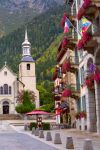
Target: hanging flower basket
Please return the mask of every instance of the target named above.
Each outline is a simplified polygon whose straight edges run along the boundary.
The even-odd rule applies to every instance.
[[[84,0],[84,2],[82,6],[85,10],[86,9],[90,6],[91,2],[91,0]]]
[[[63,49],[67,46],[69,42],[67,38],[68,37],[64,37],[62,41],[62,47]]]
[[[86,118],[87,116],[85,111],[81,111],[81,112],[76,113],[75,118],[77,119]]]
[[[62,97],[70,97],[72,95],[72,91],[69,89],[65,89],[62,94]]]
[[[81,40],[79,40],[77,44],[78,45],[76,45],[78,50],[82,49],[84,46],[83,41]]]
[[[91,2],[91,0],[84,0],[84,2],[80,9],[79,10],[77,16],[75,17],[79,20],[82,18],[85,13],[87,8],[90,6]]]
[[[91,40],[92,36],[90,33],[84,32],[83,35],[82,39],[83,43],[84,44]]]
[[[66,71],[70,71],[71,66],[70,62],[68,62],[66,61],[62,66],[62,73],[66,73]]]
[[[85,13],[85,9],[82,7],[81,7],[78,12],[78,13],[76,17],[79,21]]]
[[[80,112],[80,118],[86,118],[86,113],[87,112],[84,111]]]
[[[93,84],[91,80],[92,79],[86,79],[85,83],[87,87],[91,87]]]
[[[84,49],[84,45],[88,43],[86,42],[89,42],[91,40],[92,36],[90,33],[85,32],[83,35],[82,39],[78,41],[77,45],[76,45],[78,50],[82,49],[83,47]]]
[[[94,75],[94,79],[99,85],[100,83],[100,74],[99,73],[95,73]]]
[[[85,80],[85,84],[89,89],[93,90],[94,88],[94,74],[92,74],[88,76]]]

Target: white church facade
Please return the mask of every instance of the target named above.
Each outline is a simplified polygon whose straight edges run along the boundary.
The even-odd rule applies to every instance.
[[[29,41],[28,42],[27,29],[25,32],[25,40],[22,44],[22,57],[21,61],[19,65],[19,74],[17,78],[17,76],[6,64],[6,62],[2,69],[1,67],[0,74],[0,114],[16,114],[15,107],[17,104],[17,102],[18,92],[23,90],[27,90],[32,91],[34,92],[36,97],[35,102],[36,108],[40,107],[39,106],[39,92],[36,88],[36,81],[35,66],[35,62],[32,57],[31,54],[31,45]]]

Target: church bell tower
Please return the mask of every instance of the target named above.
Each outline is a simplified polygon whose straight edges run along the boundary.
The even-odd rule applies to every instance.
[[[36,98],[35,102],[37,109],[39,106],[39,92],[36,88],[36,81],[35,66],[35,62],[32,57],[31,54],[31,44],[28,40],[27,29],[25,31],[25,39],[23,43],[22,44],[22,56],[21,63],[19,65],[19,80],[20,82],[19,87],[19,91],[23,90],[27,90],[32,91],[35,93]]]

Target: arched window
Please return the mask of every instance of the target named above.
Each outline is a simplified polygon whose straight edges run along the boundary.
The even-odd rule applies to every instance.
[[[3,92],[3,87],[1,85],[0,89],[0,93],[2,96]]]
[[[8,85],[6,84],[4,84],[4,94],[8,94]]]
[[[30,64],[27,64],[27,70],[30,70]]]
[[[11,94],[11,86],[9,86],[9,94]]]

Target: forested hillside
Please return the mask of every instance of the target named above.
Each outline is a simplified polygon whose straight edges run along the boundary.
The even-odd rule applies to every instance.
[[[4,35],[8,34],[22,25],[29,22],[34,17],[45,12],[50,9],[55,8],[57,8],[55,7],[63,4],[62,0],[0,0],[0,37],[2,37]]]
[[[32,51],[31,49],[32,55],[35,60],[42,56],[47,49],[54,40],[62,31],[62,30],[60,27],[60,20],[65,8],[60,6],[53,10],[49,11],[48,12],[41,15],[35,18],[29,23],[27,24],[29,40],[31,42],[32,46]],[[24,40],[24,38],[25,26],[22,26],[21,28],[12,33],[7,36],[6,36],[1,39],[0,40],[0,66],[1,68],[5,61],[7,61],[8,65],[10,65],[12,69],[16,72],[18,72],[18,64],[20,61],[21,56],[22,52],[22,50],[21,45]]]
[[[56,38],[55,39],[50,46],[46,51],[43,56],[39,58],[36,62],[36,70],[38,82],[38,87],[40,94],[40,98],[41,102],[40,100],[41,105],[46,104],[46,106],[44,107],[46,111],[51,110],[53,110],[54,105],[53,96],[52,98],[52,93],[53,85],[52,76],[54,69],[54,68],[56,64],[56,59],[57,49],[59,44],[61,40],[63,35],[61,34]]]
[[[46,80],[51,80],[52,82],[52,74],[54,70],[54,66],[58,63],[56,62],[57,56],[56,58],[57,54],[57,49],[59,44],[61,40],[63,35],[61,34],[56,38],[55,39],[51,44],[50,46],[46,51],[45,53],[44,51],[44,55],[37,60],[36,63],[36,69],[38,82],[40,82]]]

